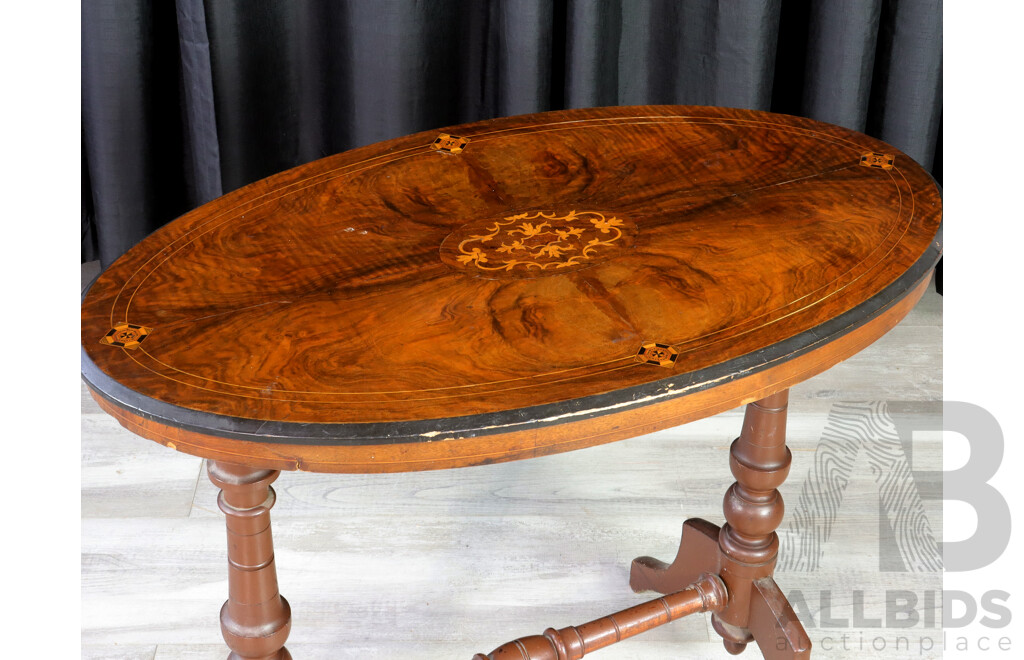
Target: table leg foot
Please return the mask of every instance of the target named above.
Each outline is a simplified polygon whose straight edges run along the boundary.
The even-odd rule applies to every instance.
[[[220,617],[222,634],[231,652],[228,660],[292,660],[284,645],[292,626],[289,603],[279,594],[269,512],[277,498],[270,484],[279,476],[279,471],[257,469],[219,461],[210,462],[208,470],[211,481],[222,490],[217,503],[226,516],[228,547],[229,597],[222,608]]]
[[[669,565],[646,556],[634,560],[629,584],[635,591],[648,590],[669,593],[683,587],[703,572],[716,574],[723,580],[729,595],[728,604],[712,616],[712,625],[722,637],[726,650],[732,654],[741,653],[751,641],[756,641],[765,658],[772,660],[802,660],[810,657],[811,643],[790,605],[772,578],[779,545],[775,531],[782,520],[784,509],[777,487],[783,483],[789,471],[791,455],[785,444],[785,433],[788,391],[784,391],[748,405],[741,434],[730,449],[730,465],[736,481],[728,490],[723,501],[726,524],[720,528],[706,521],[695,519],[686,521],[676,559]]]
[[[260,658],[254,659],[247,656],[241,656],[233,652],[228,655],[228,660],[292,660],[292,657],[286,649],[282,648],[279,653],[269,656],[264,656]]]
[[[681,590],[696,581],[699,576],[705,573],[717,573],[719,569],[718,552],[719,527],[703,519],[691,519],[684,522],[679,549],[675,559],[670,565],[650,557],[640,557],[632,561],[629,586],[636,592],[655,591],[664,594]]]
[[[769,660],[806,659],[810,657],[811,643],[802,625],[787,599],[772,577],[764,577],[753,582],[755,590],[751,601],[750,616],[748,626],[754,638],[758,640],[763,654]]]
[[[742,653],[750,642],[754,641],[754,637],[747,629],[734,626],[721,620],[713,615],[712,618],[712,627],[722,638],[724,647],[729,654],[736,655]]]
[[[286,649],[282,648],[279,653],[268,656],[264,656],[257,658],[253,658],[249,656],[241,656],[233,652],[230,653],[227,660],[292,660],[292,657]]]
[[[734,655],[738,655],[742,653],[746,648],[747,644],[745,643],[732,642],[728,640],[723,640],[724,647],[729,654]]]

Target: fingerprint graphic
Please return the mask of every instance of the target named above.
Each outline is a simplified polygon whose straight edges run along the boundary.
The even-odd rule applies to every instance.
[[[860,452],[865,452],[870,472],[877,487],[883,511],[891,528],[904,565],[909,572],[933,572],[942,570],[941,554],[895,425],[885,402],[838,403],[833,406],[797,503],[789,517],[788,527],[780,532],[780,549],[777,569],[781,571],[816,571],[820,566],[824,545],[829,538],[842,506],[844,495]]]

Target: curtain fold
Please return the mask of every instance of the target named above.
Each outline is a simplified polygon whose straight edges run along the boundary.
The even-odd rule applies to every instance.
[[[216,196],[283,169],[353,147],[420,130],[491,117],[571,107],[659,103],[720,105],[798,114],[860,130],[890,142],[927,166],[941,170],[941,0],[821,0],[811,3],[784,3],[780,0],[248,0],[176,0],[174,4],[131,0],[99,0],[82,5],[83,260],[99,257],[105,266],[164,222]]]
[[[622,0],[569,0],[566,19],[565,85],[564,100],[566,108],[579,108],[617,105],[619,101],[620,43],[622,32]]]
[[[208,40],[203,0],[176,0],[176,21],[182,76],[182,97],[183,127],[185,136],[184,147],[186,157],[185,178],[191,198],[201,204],[220,196],[222,192],[220,157],[210,53],[210,45]]]
[[[809,18],[808,41],[804,78],[817,83],[804,87],[802,94],[802,111],[813,118],[863,132],[866,125],[882,4],[882,0],[835,0],[812,4]]]
[[[180,74],[176,22],[172,4],[99,0],[82,6],[82,103],[83,149],[87,168],[93,220],[83,238],[83,252],[91,242],[105,265],[160,226],[198,203],[185,189],[185,165],[179,89]]]
[[[719,2],[716,28],[715,51],[718,55],[715,76],[715,105],[765,110],[769,110],[774,72],[775,51],[778,35],[781,0],[738,0],[734,2]]]
[[[942,50],[941,1],[927,0],[901,0],[884,4],[880,30],[867,132],[896,146],[927,168],[934,159],[941,113]]]

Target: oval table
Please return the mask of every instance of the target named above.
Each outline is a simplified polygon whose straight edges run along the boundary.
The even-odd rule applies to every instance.
[[[783,505],[777,491],[791,465],[784,432],[788,389],[863,349],[898,323],[922,296],[940,253],[940,191],[924,170],[892,146],[850,130],[797,117],[723,108],[652,106],[562,111],[477,122],[372,144],[288,170],[225,195],[169,223],[122,256],[92,283],[82,302],[82,375],[100,406],[137,435],[206,459],[228,527],[229,597],[221,612],[221,628],[234,658],[288,658],[289,606],[278,590],[269,519],[277,471],[390,472],[455,468],[563,452],[644,434],[747,405],[744,426],[730,453],[735,482],[725,494],[723,527],[699,520],[686,521],[679,556],[670,565],[643,556],[633,563],[631,587],[670,595],[624,614],[505,645],[487,658],[572,658],[687,612],[707,610],[731,653],[755,640],[769,658],[809,657],[810,642],[772,577]]]

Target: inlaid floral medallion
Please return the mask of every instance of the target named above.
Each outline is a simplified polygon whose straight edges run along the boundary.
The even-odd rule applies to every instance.
[[[593,211],[570,211],[566,212],[532,211],[519,213],[501,218],[470,222],[458,228],[443,241],[440,251],[441,260],[452,267],[478,276],[500,278],[528,278],[567,272],[591,266],[614,256],[632,245],[636,230],[635,224],[620,216]]]

